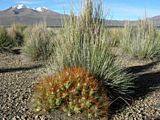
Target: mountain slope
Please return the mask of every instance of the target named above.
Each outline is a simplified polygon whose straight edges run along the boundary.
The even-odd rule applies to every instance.
[[[47,9],[45,8],[30,8],[23,5],[16,5],[18,6],[11,7],[5,10],[1,11],[0,12],[0,25],[4,25],[7,26],[12,24],[15,23],[29,24],[35,24],[41,22],[45,22],[50,26],[61,26],[62,24],[62,22],[64,15],[58,13]]]

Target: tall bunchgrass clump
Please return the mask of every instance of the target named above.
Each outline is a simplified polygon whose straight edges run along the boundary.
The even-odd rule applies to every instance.
[[[11,51],[11,47],[12,49],[15,45],[14,41],[12,40],[8,34],[7,30],[5,29],[7,28],[1,27],[0,28],[0,52]]]
[[[23,33],[26,27],[22,24],[14,24],[9,28],[8,32],[11,38],[14,42],[15,43],[15,47],[22,47],[22,46],[24,42],[24,33]]]
[[[48,60],[48,59],[53,51],[54,49],[54,39],[55,33],[54,35],[53,31],[48,30],[48,29],[46,25],[47,24],[40,24],[34,25],[31,27],[30,27],[26,30],[25,31],[24,48],[23,46],[22,53],[23,55],[31,60],[36,61],[44,61]]]
[[[53,74],[64,69],[66,67],[72,67],[77,66],[85,68],[91,72],[97,79],[101,81],[102,80],[105,85],[109,88],[113,89],[114,90],[118,93],[125,94],[131,91],[127,88],[131,87],[130,77],[122,70],[118,62],[117,62],[115,57],[111,53],[110,47],[107,46],[105,31],[105,29],[103,23],[102,11],[101,4],[95,4],[98,5],[94,7],[95,3],[91,0],[87,0],[85,6],[85,7],[78,17],[74,17],[74,13],[72,11],[71,14],[70,20],[69,22],[65,22],[65,24],[62,31],[59,36],[59,41],[58,39],[55,43],[55,52],[52,56],[52,58],[50,61],[50,66],[49,64],[48,68],[52,69],[47,71],[51,74]]]
[[[94,116],[98,116],[105,112],[107,113],[107,109],[109,105],[107,98],[114,97],[110,94],[115,95],[114,93],[121,95],[121,94],[125,95],[133,91],[128,88],[132,87],[131,77],[124,72],[121,68],[115,57],[111,54],[110,49],[107,45],[104,25],[103,24],[102,4],[95,1],[90,0],[86,0],[85,6],[79,16],[75,17],[74,13],[71,12],[69,22],[67,18],[65,19],[65,23],[61,31],[57,34],[57,39],[54,43],[55,49],[44,72],[46,77],[37,85],[38,89],[34,93],[32,100],[32,104],[36,111],[46,110],[54,108],[57,109],[56,105],[60,105],[58,108],[63,111],[77,113],[84,113],[88,112]],[[93,89],[95,89],[96,94],[92,99],[89,94]],[[105,96],[108,92],[108,97]],[[81,89],[77,91],[80,86]],[[64,91],[58,90],[60,88]],[[64,100],[62,98],[66,96]],[[76,71],[77,71],[78,69],[78,75]],[[96,91],[101,91],[97,93]],[[84,92],[82,92],[83,90],[84,87]],[[65,107],[62,105],[65,104]],[[81,71],[85,71],[84,73]],[[88,76],[92,76],[91,78]],[[86,100],[83,102],[81,101]]]
[[[134,26],[133,26],[128,23],[126,24],[124,29],[123,32],[123,37],[121,41],[120,42],[120,46],[122,50],[122,52],[130,56],[131,57],[141,59],[150,59],[155,58],[160,56],[160,41],[158,33],[155,27],[154,26],[153,22],[146,18],[142,20],[141,20]]]
[[[37,112],[42,111],[46,111],[55,108],[59,109],[65,112],[70,116],[70,115],[80,113],[84,113],[90,118],[94,116],[95,117],[102,116],[106,116],[106,115],[108,111],[109,103],[109,99],[106,94],[106,92],[104,86],[89,73],[86,69],[78,67],[74,67],[72,68],[66,68],[62,71],[53,76],[48,76],[40,81],[38,85],[36,86],[34,94],[34,98],[32,100],[32,108]]]

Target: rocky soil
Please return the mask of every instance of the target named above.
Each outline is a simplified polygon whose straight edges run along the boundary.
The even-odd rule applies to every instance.
[[[43,67],[40,63],[36,62],[35,63],[31,62],[21,62],[21,55],[5,54],[0,54],[0,120],[38,120],[87,120],[82,115],[69,117],[66,117],[66,115],[58,111],[52,112],[53,113],[38,114],[31,112],[29,108],[29,102],[33,92],[34,86],[38,81],[37,77],[39,72]],[[123,107],[115,112],[110,118],[112,120],[160,120],[160,87],[159,89],[160,83],[160,62],[144,61],[139,61],[133,60],[125,61],[124,59],[124,65],[129,72],[134,74],[136,77],[135,83],[137,87],[135,90],[135,94],[129,102],[123,102],[125,107]]]

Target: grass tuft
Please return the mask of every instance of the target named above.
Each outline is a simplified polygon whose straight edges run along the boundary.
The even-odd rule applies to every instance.
[[[16,47],[21,47],[23,45],[24,41],[24,35],[23,31],[24,31],[26,27],[22,24],[14,24],[10,27],[12,28],[9,28],[8,32],[11,38],[14,42]]]
[[[120,43],[121,38],[123,37],[122,34],[122,29],[120,28],[107,28],[106,31],[106,37],[107,39],[106,40],[108,44],[109,47],[118,47]]]
[[[6,29],[6,28],[1,27],[0,30],[0,52],[11,51],[11,48],[15,46],[15,44],[13,40],[12,40],[8,34],[7,30]]]
[[[160,56],[160,41],[159,37],[158,32],[151,21],[149,19],[145,18],[144,20],[140,20],[136,26],[133,26],[128,23],[125,26],[123,33],[123,38],[120,42],[120,46],[122,50],[122,52],[130,56],[131,57],[141,59],[149,59],[156,58]]]
[[[111,92],[114,91],[121,94],[126,94],[131,92],[129,88],[132,87],[132,84],[130,75],[126,74],[121,68],[119,62],[117,62],[115,56],[111,54],[110,46],[108,48],[106,39],[105,30],[103,23],[102,11],[98,11],[102,9],[100,9],[101,4],[99,4],[94,9],[92,0],[87,0],[85,9],[83,11],[78,17],[75,17],[73,12],[71,12],[70,22],[66,21],[63,29],[58,38],[55,42],[55,52],[52,56],[46,72],[50,74],[56,74],[56,73],[61,71],[66,67],[74,67],[79,66],[88,70],[89,70],[89,72],[95,76],[97,80],[102,81],[107,87],[112,89]],[[95,10],[96,14],[93,12]]]
[[[47,61],[54,49],[54,39],[55,33],[54,35],[53,31],[48,30],[47,26],[44,24],[37,24],[25,31],[26,33],[25,37],[24,46],[22,50],[23,54],[28,58],[32,60]]]

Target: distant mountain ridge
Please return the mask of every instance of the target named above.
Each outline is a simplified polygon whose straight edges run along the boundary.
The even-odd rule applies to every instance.
[[[26,6],[22,4],[16,6],[14,6],[2,11],[0,11],[0,25],[8,26],[13,24],[14,23],[20,23],[28,25],[33,24],[35,24],[41,22],[45,22],[50,26],[61,26],[62,24],[62,22],[64,15],[61,14],[50,10],[44,7],[42,8],[38,7],[40,8],[31,8]]]
[[[30,25],[35,24],[41,22],[45,22],[48,26],[59,27],[63,25],[63,21],[64,15],[48,9],[49,8],[44,7],[40,8],[41,7],[35,8],[31,8],[26,6],[22,4],[17,4],[19,5],[13,6],[5,10],[1,11],[0,12],[0,25],[7,26],[9,26],[15,23],[21,23],[26,25]],[[126,20],[105,20],[105,25],[108,26],[124,26]],[[160,26],[160,14],[159,16],[155,16],[149,19],[153,20],[155,26]],[[134,24],[138,21],[129,21],[133,24]]]

